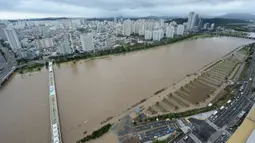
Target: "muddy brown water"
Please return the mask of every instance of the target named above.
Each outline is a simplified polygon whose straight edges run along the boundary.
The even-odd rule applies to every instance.
[[[64,64],[59,67],[55,66],[55,72],[57,92],[60,118],[64,143],[72,143],[84,136],[83,132],[97,129],[102,121],[108,117],[117,115],[142,99],[152,96],[155,92],[176,82],[199,69],[205,65],[220,58],[229,52],[242,45],[250,43],[253,41],[244,39],[222,37],[224,38],[217,38],[201,39],[189,41],[184,41],[177,43],[147,50],[129,53],[124,55],[114,56],[110,56],[107,58],[88,61],[80,61],[75,64]],[[48,92],[48,74],[46,69],[41,72],[30,76],[26,75],[22,79],[21,75],[16,75],[6,84],[0,90],[0,142],[7,143],[33,143],[37,142],[42,143],[50,143],[50,137],[49,113]]]

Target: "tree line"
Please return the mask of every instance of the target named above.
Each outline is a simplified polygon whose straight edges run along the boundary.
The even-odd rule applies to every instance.
[[[197,35],[195,34],[188,34],[190,35],[181,36],[177,36],[173,38],[164,38],[159,41],[158,41],[151,43],[139,43],[132,45],[124,45],[114,48],[97,51],[86,52],[73,55],[66,55],[51,57],[49,58],[55,60],[56,63],[68,62],[68,61],[84,59],[107,55],[114,54],[124,53],[134,51],[142,50],[152,48],[158,46],[172,43],[184,40],[191,37]]]
[[[84,143],[93,139],[99,138],[100,137],[106,133],[107,131],[108,133],[108,131],[112,125],[110,124],[108,124],[95,131],[90,135],[87,136],[83,138],[76,142],[77,143]]]

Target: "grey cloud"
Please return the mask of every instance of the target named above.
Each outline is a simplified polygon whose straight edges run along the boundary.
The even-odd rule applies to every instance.
[[[204,15],[216,15],[220,13],[235,12],[244,12],[255,13],[253,6],[255,5],[255,0],[0,0],[0,19],[1,17],[1,12],[9,13],[16,12],[16,13],[21,12],[34,14],[36,13],[42,15],[51,15],[83,17],[92,17],[115,16],[136,16],[157,15],[155,16],[164,15],[175,15],[182,16],[187,15],[189,11],[195,11]]]

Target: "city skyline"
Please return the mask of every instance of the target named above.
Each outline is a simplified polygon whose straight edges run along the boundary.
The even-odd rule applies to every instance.
[[[250,13],[254,15],[255,11],[252,6],[255,5],[255,0],[248,0],[244,1],[238,0],[216,0],[203,1],[193,0],[169,1],[165,0],[155,1],[150,1],[140,0],[136,1],[130,0],[132,1],[117,0],[119,1],[111,0],[97,0],[85,2],[78,0],[73,1],[67,0],[62,1],[60,0],[19,0],[17,1],[11,0],[7,1],[0,1],[0,19],[17,19],[34,18],[57,17],[82,17],[86,18],[101,17],[109,17],[122,16],[127,17],[138,16],[136,17],[145,16],[185,16],[191,11],[195,11],[202,14],[202,16],[217,16],[222,15],[228,13]],[[37,7],[38,3],[40,3],[40,7]]]

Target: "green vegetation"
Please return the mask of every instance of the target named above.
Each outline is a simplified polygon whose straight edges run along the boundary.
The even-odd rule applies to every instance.
[[[50,59],[54,59],[57,64],[70,61],[84,59],[91,59],[102,56],[125,53],[134,51],[143,50],[155,47],[162,45],[169,44],[177,42],[184,40],[186,40],[211,37],[229,36],[238,37],[246,37],[247,35],[246,33],[234,32],[230,33],[209,33],[203,34],[205,33],[199,34],[192,34],[181,36],[177,36],[173,38],[164,38],[157,42],[149,43],[139,43],[132,45],[123,45],[119,47],[111,49],[104,50],[100,51],[88,52],[83,53],[74,55],[68,55],[62,56],[50,57]],[[25,63],[28,61],[20,61]]]
[[[212,37],[220,37],[225,36],[232,37],[247,38],[248,34],[244,32],[230,31],[228,32],[221,32],[213,33],[214,36]]]
[[[37,64],[32,64],[26,65],[18,69],[18,72],[21,74],[28,73],[26,72],[31,72],[40,71],[42,67],[44,67],[45,64],[41,63],[35,63]]]
[[[180,134],[178,133],[174,132],[176,133],[171,134],[169,137],[164,140],[156,140],[152,142],[154,143],[167,143],[174,139],[175,138]]]
[[[241,65],[235,65],[237,66],[235,68],[238,66],[237,71],[236,69],[233,76],[232,77],[232,81],[236,76],[236,75],[239,71],[241,67]]]
[[[223,60],[220,60],[216,62],[205,69],[204,71],[208,71],[206,70],[210,69],[221,62]]]
[[[245,66],[239,77],[239,81],[243,79],[246,73],[250,66],[250,63],[248,61],[245,65]]]
[[[216,106],[219,107],[226,103],[229,99],[231,97],[235,95],[235,91],[237,87],[235,86],[237,85],[229,85],[222,91],[220,91],[222,92],[218,94],[220,94],[218,99],[214,102],[212,103]]]
[[[90,135],[87,136],[76,142],[77,143],[84,143],[90,141],[90,140],[98,138],[105,134],[107,131],[108,133],[108,131],[112,125],[110,124],[108,124],[95,131]]]
[[[243,48],[242,49],[242,50],[246,50],[247,52],[247,57],[245,61],[246,63],[244,68],[240,75],[239,80],[239,81],[243,79],[245,75],[251,64],[252,56],[254,52],[255,44],[255,43],[250,44],[248,45]]]
[[[223,27],[230,29],[236,30],[237,31],[248,32],[249,30],[249,28],[245,25],[247,24],[240,24],[242,25],[236,24],[238,25],[226,25]]]
[[[156,47],[162,45],[169,44],[184,40],[191,37],[197,35],[195,34],[191,34],[189,35],[181,36],[177,36],[173,38],[165,38],[161,39],[161,41],[150,43],[146,43],[131,45],[123,45],[119,47],[113,49],[109,49],[95,52],[87,52],[80,54],[75,55],[71,55],[61,56],[51,57],[51,59],[54,59],[56,63],[68,62],[68,61],[84,59],[88,59],[97,57],[102,56],[114,54],[126,53],[128,52],[142,50],[151,48]]]
[[[153,117],[147,119],[150,121],[156,121],[157,117],[159,120],[163,120],[169,118],[169,119],[173,119],[178,118],[185,117],[201,113],[209,111],[216,109],[216,106],[212,106],[210,107],[206,107],[198,109],[195,109],[183,112],[177,113],[172,113],[161,115],[160,115]]]
[[[205,34],[201,34],[193,36],[187,39],[192,40],[203,38],[207,38],[214,37],[216,36],[214,34],[206,33]]]

